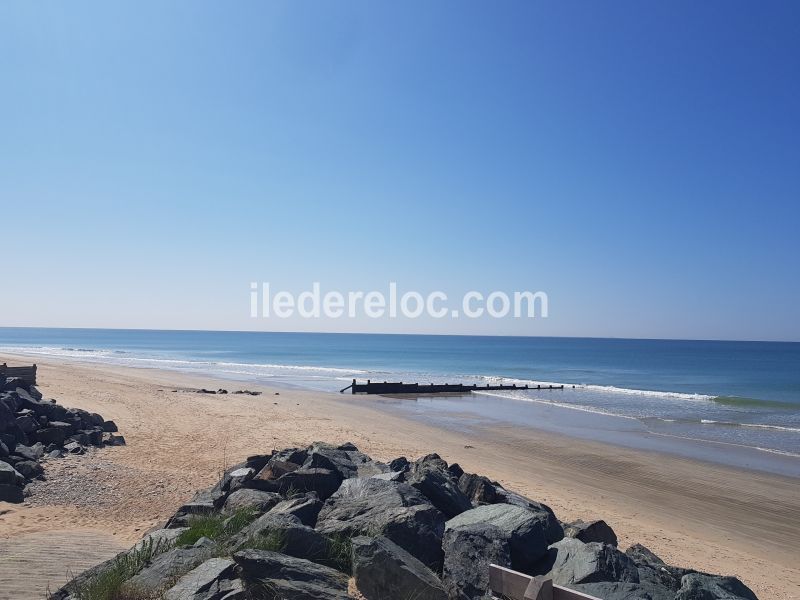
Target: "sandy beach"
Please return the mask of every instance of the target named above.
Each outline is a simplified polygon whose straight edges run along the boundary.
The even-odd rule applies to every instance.
[[[98,412],[117,423],[128,446],[102,449],[80,456],[46,462],[47,482],[34,484],[32,496],[23,505],[0,504],[0,599],[41,598],[46,588],[56,589],[66,575],[107,557],[138,539],[147,530],[161,523],[198,488],[212,485],[221,470],[251,454],[321,440],[352,443],[379,460],[401,456],[416,457],[434,451],[468,471],[484,474],[519,492],[550,505],[561,520],[603,518],[616,530],[623,548],[638,541],[676,565],[738,576],[764,599],[800,598],[800,480],[569,438],[529,428],[472,425],[468,434],[427,425],[406,417],[378,398],[281,389],[171,372],[49,360],[39,362],[39,389],[64,405]],[[199,387],[259,390],[262,396],[206,395],[180,390]],[[30,363],[26,357],[0,356],[0,361],[18,364]]]

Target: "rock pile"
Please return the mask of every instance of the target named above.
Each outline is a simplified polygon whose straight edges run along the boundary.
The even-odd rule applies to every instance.
[[[351,444],[337,445],[315,443],[306,448],[292,448],[252,457],[228,470],[214,487],[200,492],[180,508],[162,528],[151,533],[133,549],[81,575],[53,595],[53,600],[70,600],[87,597],[86,589],[115,582],[114,598],[163,598],[167,600],[242,600],[246,599],[341,600],[358,597],[374,600],[484,600],[490,598],[488,583],[489,564],[494,563],[534,575],[549,575],[554,582],[606,600],[755,600],[755,595],[737,579],[669,566],[642,545],[619,551],[615,532],[603,521],[561,524],[548,506],[514,493],[485,477],[471,474],[433,454],[411,462],[402,457],[387,463],[375,461]]]
[[[83,454],[87,446],[124,445],[124,437],[115,434],[118,430],[114,422],[105,420],[98,414],[61,406],[53,400],[44,400],[37,388],[18,378],[4,378],[0,387],[0,501],[19,503],[23,501],[25,485],[33,479],[42,477],[43,468],[40,462],[44,457],[56,458],[68,453]]]

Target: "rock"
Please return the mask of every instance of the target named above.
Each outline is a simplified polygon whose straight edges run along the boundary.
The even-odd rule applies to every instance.
[[[15,468],[23,477],[29,480],[38,477],[43,474],[44,470],[42,466],[38,462],[26,460],[16,462]]]
[[[342,535],[350,538],[359,535],[383,535],[413,555],[424,564],[435,571],[439,571],[442,560],[441,542],[444,530],[444,516],[419,491],[404,483],[398,483],[372,478],[355,478],[345,480],[339,489],[325,504],[320,512],[316,526],[318,530],[328,535]]]
[[[597,582],[599,583],[577,584],[569,586],[570,588],[588,595],[605,600],[657,600],[657,598],[650,595],[641,585],[632,583],[606,582]],[[674,596],[667,597],[671,600]]]
[[[66,433],[65,429],[58,427],[45,427],[35,432],[32,436],[39,442],[45,444],[54,443],[59,444],[63,443],[66,438]]]
[[[382,600],[388,598],[413,598],[417,600],[447,600],[447,595],[441,582],[435,574],[417,559],[388,539],[382,536],[375,538],[360,536],[352,539],[352,552],[353,574],[359,592],[368,600]]]
[[[497,527],[490,524],[472,524],[446,530],[443,541],[444,561],[442,580],[449,598],[453,600],[491,600],[492,596],[489,590],[489,564],[496,564],[500,566],[511,567],[511,554],[508,536]]]
[[[175,548],[158,555],[137,574],[126,582],[125,587],[141,595],[150,594],[166,589],[174,584],[176,577],[180,577],[192,570],[210,557],[210,552],[208,548],[200,547],[192,547],[190,548]]]
[[[596,542],[585,543],[573,538],[566,538],[548,548],[548,560],[553,560],[549,573],[555,584],[564,585],[604,582],[614,582],[639,583],[639,577],[638,570],[633,560],[613,546]]]
[[[25,477],[21,474],[12,466],[6,462],[0,461],[0,484],[6,484],[21,487],[25,486]]]
[[[232,579],[235,562],[225,558],[211,558],[198,566],[179,579],[177,583],[164,594],[164,600],[222,600],[223,596],[219,595],[220,587],[220,580]]]
[[[124,436],[117,436],[110,433],[103,433],[101,439],[103,444],[110,446],[122,446],[126,445],[126,442]]]
[[[19,388],[24,388],[28,386],[23,379],[18,377],[9,377],[4,380],[0,389],[3,391],[13,391]]]
[[[44,455],[44,447],[42,443],[37,443],[32,446],[26,446],[18,443],[13,453],[27,460],[37,461]]]
[[[547,518],[545,513],[507,504],[494,504],[481,506],[465,512],[446,522],[446,529],[453,529],[468,525],[481,524],[489,524],[497,526],[503,534],[508,537],[510,546],[512,567],[516,570],[524,572],[529,572],[537,561],[545,555],[548,549],[546,536]]]
[[[264,543],[265,538],[273,545],[273,550],[292,556],[309,560],[331,566],[338,566],[329,563],[337,558],[332,556],[332,540],[314,529],[301,524],[298,518],[290,515],[267,513],[245,528],[236,538],[235,547],[245,548],[250,544]]]
[[[675,595],[674,600],[757,600],[756,595],[737,578],[696,573],[689,573],[682,578],[680,590]]]
[[[24,501],[24,497],[23,488],[16,485],[10,484],[0,483],[0,501],[12,503],[20,503]]]
[[[274,483],[277,479],[284,475],[297,470],[301,466],[294,463],[280,460],[271,460],[262,468],[254,478],[253,484],[259,489],[266,487],[260,482],[270,482],[268,487],[277,489],[277,484]]]
[[[667,565],[657,556],[644,546],[637,544],[627,549],[626,553],[634,562],[638,568],[640,583],[648,591],[654,600],[673,600],[675,594],[681,586],[682,577],[695,571]]]
[[[17,443],[16,438],[13,434],[7,433],[0,433],[0,440],[7,448],[9,453],[13,453],[15,451],[16,443]]]
[[[279,493],[270,492],[266,492],[254,489],[247,489],[243,488],[235,491],[229,495],[224,505],[224,511],[230,513],[245,509],[251,509],[259,513],[264,513],[268,511],[280,502],[282,498]]]
[[[391,461],[389,464],[391,471],[398,472],[404,472],[408,470],[410,464],[406,457],[400,457]]]
[[[294,498],[280,502],[273,507],[270,511],[271,514],[285,514],[295,516],[303,524],[312,527],[316,526],[318,516],[323,504],[315,494],[312,493],[305,496]]]
[[[347,600],[348,576],[331,568],[306,560],[269,551],[249,549],[234,553],[233,558],[241,569],[244,579],[263,586],[275,598],[285,598],[293,600]]]
[[[577,539],[585,543],[594,542],[599,542],[617,546],[617,537],[613,529],[602,520],[597,520],[586,522],[578,520],[567,525],[563,528],[564,536]]]
[[[495,485],[486,477],[473,474],[463,473],[458,480],[458,486],[464,495],[476,505],[496,503],[498,498]]]
[[[457,482],[464,473],[463,469],[462,469],[458,463],[454,463],[449,465],[447,469],[447,473],[451,476],[450,477]]]
[[[358,449],[354,444],[350,442],[347,442],[338,446],[337,445],[337,450],[352,451],[358,451]]]
[[[24,415],[22,416],[16,417],[15,421],[20,430],[27,434],[35,431],[39,426],[38,422],[34,416],[28,415]]]
[[[109,420],[102,423],[102,431],[104,432],[113,433],[118,432],[118,428],[114,421]]]
[[[307,456],[302,468],[323,468],[338,472],[342,479],[347,479],[353,477],[368,476],[389,470],[387,466],[372,461],[370,457],[356,450],[349,450],[320,442],[316,442],[307,449]]]
[[[8,456],[9,456],[10,453],[8,448],[1,440],[0,442],[0,458],[4,458]]]
[[[278,489],[282,494],[286,494],[292,490],[299,492],[315,492],[321,500],[325,500],[335,493],[342,481],[340,473],[331,469],[321,468],[309,468],[303,467],[280,477],[277,481]]]
[[[85,453],[85,448],[80,444],[76,442],[71,442],[64,445],[64,451],[73,454],[81,455]]]
[[[422,492],[431,502],[436,507],[449,519],[461,513],[472,508],[472,504],[451,478],[448,472],[444,470],[434,461],[415,463],[406,475],[405,479],[408,484]]]
[[[522,507],[534,512],[540,513],[547,519],[546,537],[549,544],[555,543],[561,540],[564,536],[562,526],[549,506],[543,504],[502,488],[502,486],[496,485],[495,489],[498,503],[503,503]]]
[[[227,473],[226,481],[228,490],[232,492],[241,488],[256,475],[256,470],[245,466],[234,469]]]

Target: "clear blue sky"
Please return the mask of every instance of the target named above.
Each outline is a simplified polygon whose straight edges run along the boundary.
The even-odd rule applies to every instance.
[[[0,208],[3,273],[0,289],[0,325],[319,330],[800,340],[800,2],[782,2],[235,2],[17,2],[0,4]],[[298,291],[319,280],[327,289],[381,290],[393,279],[404,289],[443,290],[454,296],[469,290],[546,290],[551,300],[548,320],[264,322],[247,317],[250,280]]]

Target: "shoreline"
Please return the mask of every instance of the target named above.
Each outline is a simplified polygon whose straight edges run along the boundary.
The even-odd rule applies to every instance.
[[[251,453],[289,445],[304,445],[318,439],[350,441],[380,460],[404,455],[414,458],[435,450],[470,471],[485,473],[513,490],[549,504],[563,520],[604,517],[616,531],[622,548],[638,541],[673,563],[739,576],[763,598],[800,598],[800,554],[795,543],[800,535],[800,480],[572,438],[542,430],[472,423],[468,432],[423,422],[388,408],[375,399],[269,386],[246,381],[241,385],[264,392],[258,397],[170,392],[178,388],[231,388],[232,380],[161,370],[110,366],[71,360],[37,359],[41,391],[66,405],[95,410],[116,421],[129,446],[102,450],[72,462],[50,461],[47,468],[54,483],[59,470],[67,467],[92,474],[91,466],[111,465],[102,475],[111,478],[117,498],[107,503],[101,493],[81,506],[62,509],[51,506],[2,505],[12,511],[0,517],[0,543],[49,531],[93,530],[130,543],[167,516],[196,489],[212,484],[219,469]],[[31,357],[2,355],[11,362],[28,362]]]

